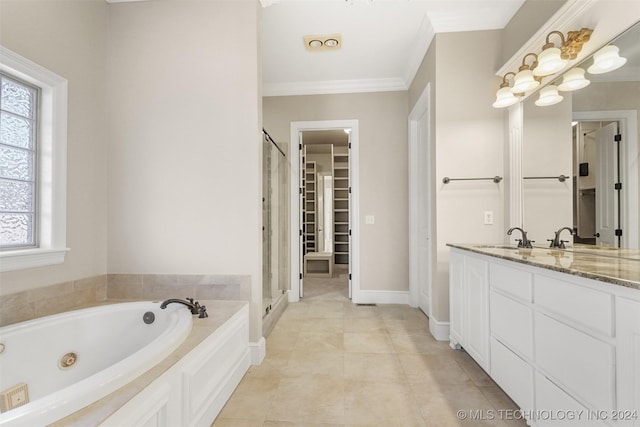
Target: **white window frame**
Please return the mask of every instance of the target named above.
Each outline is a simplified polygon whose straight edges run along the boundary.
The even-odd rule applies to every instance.
[[[40,88],[40,115],[38,132],[39,136],[38,195],[39,206],[37,211],[39,227],[37,240],[40,244],[35,248],[30,248],[0,251],[0,272],[33,268],[63,263],[68,249],[66,245],[66,197],[67,121],[67,80],[0,45],[0,70],[8,74]]]

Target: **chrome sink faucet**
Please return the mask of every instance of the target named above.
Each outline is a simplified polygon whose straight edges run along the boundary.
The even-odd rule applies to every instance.
[[[561,232],[564,230],[568,230],[571,235],[575,234],[574,233],[573,229],[570,227],[564,227],[555,232],[555,234],[554,239],[548,239],[546,240],[551,242],[550,247],[551,248],[556,248],[565,249],[565,243],[569,241],[561,240],[560,238]]]
[[[514,230],[516,230],[520,231],[522,235],[522,239],[516,239],[517,242],[518,240],[518,248],[532,248],[532,245],[533,241],[528,240],[527,235],[527,234],[522,228],[518,227],[511,227],[507,232],[508,235],[511,235]]]
[[[160,306],[161,309],[166,309],[167,306],[172,303],[179,303],[184,305],[188,307],[193,315],[198,314],[200,318],[204,318],[208,317],[206,310],[206,306],[202,305],[198,302],[191,298],[186,298],[186,300],[176,299],[169,299],[164,301]]]

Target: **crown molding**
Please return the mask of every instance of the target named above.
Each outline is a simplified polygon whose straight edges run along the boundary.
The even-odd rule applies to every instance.
[[[400,78],[385,78],[383,79],[368,79],[346,80],[323,81],[311,82],[297,82],[266,84],[263,85],[263,96],[279,96],[302,95],[336,94],[351,93],[375,92],[394,91],[407,91],[408,87],[404,80]]]

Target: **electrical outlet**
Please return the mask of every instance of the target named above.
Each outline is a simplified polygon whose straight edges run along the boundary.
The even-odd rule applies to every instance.
[[[372,215],[367,215],[365,218],[365,224],[367,224],[371,225],[375,223],[375,217]]]
[[[484,224],[487,225],[492,225],[493,223],[493,212],[491,211],[485,211],[484,214]]]

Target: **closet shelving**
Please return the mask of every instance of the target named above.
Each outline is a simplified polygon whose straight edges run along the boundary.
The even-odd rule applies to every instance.
[[[304,211],[304,242],[305,254],[311,252],[316,252],[316,215],[317,187],[316,182],[317,170],[315,161],[305,161],[305,169],[303,177],[304,193],[303,197]]]
[[[334,207],[334,262],[337,264],[349,264],[349,259],[349,169],[348,148],[345,146],[333,146],[333,153]]]

